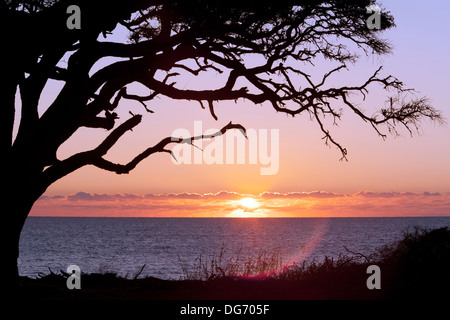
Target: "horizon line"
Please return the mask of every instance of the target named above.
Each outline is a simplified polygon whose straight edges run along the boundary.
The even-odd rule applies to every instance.
[[[363,219],[370,218],[450,218],[450,213],[449,215],[433,216],[413,216],[415,215],[407,216],[343,216],[334,216],[300,217],[284,217],[262,216],[257,217],[253,216],[247,217],[232,217],[215,216],[206,217],[194,216],[187,216],[183,217],[169,216],[165,217],[157,216],[151,217],[153,216],[75,216],[53,215],[47,216],[33,215],[29,215],[27,218],[31,217],[36,218],[141,218],[148,219],[146,218],[159,219],[241,219],[282,219],[326,219],[335,218],[339,219],[352,218],[359,218]]]

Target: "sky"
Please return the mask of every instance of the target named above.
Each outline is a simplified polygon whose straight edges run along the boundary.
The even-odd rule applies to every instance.
[[[227,136],[223,137],[223,149],[216,140],[209,148],[207,143],[202,144],[203,154],[195,148],[179,150],[177,165],[168,153],[152,155],[128,175],[118,175],[92,167],[85,167],[65,177],[51,186],[30,212],[32,216],[120,216],[199,217],[298,217],[391,216],[450,216],[450,126],[423,122],[420,133],[411,137],[408,132],[400,130],[401,137],[388,136],[385,141],[368,125],[346,109],[339,126],[329,126],[332,135],[348,150],[348,161],[339,161],[341,154],[336,148],[325,146],[318,126],[305,114],[293,118],[275,112],[270,105],[253,105],[250,101],[223,102],[216,105],[217,122],[196,102],[176,101],[162,97],[147,104],[156,113],[146,114],[140,104],[129,100],[119,106],[121,119],[126,120],[129,112],[144,114],[143,122],[132,132],[127,133],[107,155],[109,160],[126,163],[141,151],[173,133],[203,133],[209,129],[219,129],[230,121],[244,125],[257,138],[240,147],[245,157],[243,165],[238,163],[238,156],[225,162],[232,149],[227,147]],[[393,46],[393,53],[382,57],[363,57],[347,71],[338,74],[331,80],[339,84],[357,84],[371,76],[379,66],[383,66],[383,75],[393,75],[415,90],[418,97],[427,96],[435,107],[441,110],[448,123],[450,119],[450,100],[448,96],[450,67],[448,60],[450,45],[447,17],[450,7],[449,1],[381,1],[384,8],[393,14],[397,27],[382,34]],[[85,128],[75,133],[58,151],[58,157],[62,159],[74,153],[96,147],[108,133]],[[210,74],[202,78],[181,78],[177,85],[181,87],[202,88],[220,85],[220,75]],[[388,93],[374,88],[366,101],[354,100],[366,111],[382,108]],[[41,99],[41,114],[61,87],[60,82],[50,83]],[[223,150],[223,164],[209,164],[218,155],[211,150]],[[250,161],[249,151],[253,141],[259,150],[254,159]],[[270,142],[263,151],[256,143],[266,138]],[[325,70],[323,65],[317,65],[316,69],[309,71],[322,75]]]

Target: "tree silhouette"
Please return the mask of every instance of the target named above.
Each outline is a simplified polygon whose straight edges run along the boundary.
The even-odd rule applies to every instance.
[[[141,122],[142,115],[132,113],[128,119],[118,119],[116,111],[123,99],[134,100],[144,105],[143,113],[152,112],[145,103],[160,95],[175,99],[196,101],[217,120],[214,108],[217,101],[245,99],[255,104],[269,103],[275,111],[294,116],[306,113],[317,123],[324,135],[325,143],[336,146],[345,160],[348,151],[332,137],[323,119],[327,116],[338,122],[343,111],[334,107],[334,101],[339,100],[383,136],[381,125],[394,133],[400,124],[412,132],[418,129],[423,118],[442,122],[441,114],[423,98],[407,100],[404,95],[410,91],[399,80],[391,75],[383,76],[380,67],[360,85],[333,87],[328,85],[329,78],[357,60],[357,53],[380,55],[390,52],[391,46],[380,37],[380,32],[394,26],[393,17],[387,12],[381,12],[381,29],[369,29],[366,23],[369,16],[365,7],[375,5],[375,1],[337,0],[318,1],[262,0],[255,1],[159,0],[96,1],[36,0],[18,1],[8,0],[0,5],[0,19],[3,44],[1,59],[3,73],[2,98],[4,114],[1,118],[1,147],[5,156],[6,186],[3,197],[10,207],[3,216],[3,228],[11,232],[2,243],[4,257],[2,267],[10,278],[17,278],[18,242],[23,225],[34,203],[52,183],[83,166],[90,165],[119,174],[127,173],[154,152],[170,152],[169,144],[192,142],[168,137],[134,157],[129,163],[121,164],[110,162],[104,156],[123,135]],[[56,156],[58,148],[81,127],[96,128],[109,131],[109,135],[95,148],[61,159]],[[365,96],[373,83],[394,92],[387,105],[374,115],[367,115],[348,97],[355,93]],[[192,90],[177,87],[177,76],[184,72],[195,76],[207,72],[217,72],[227,76],[221,86],[211,90]],[[49,79],[65,83],[56,98],[41,116],[38,112],[40,98]],[[335,62],[338,66],[321,76],[317,82],[301,68],[320,58]],[[81,11],[81,29],[69,29],[67,7],[77,5]],[[110,42],[104,37],[120,25],[129,30],[129,42]],[[129,93],[126,87],[135,81],[149,89],[149,95],[141,96]],[[91,74],[94,64],[104,57],[118,58]],[[257,55],[262,63],[256,66],[247,65],[246,57],[250,55]],[[246,130],[240,125],[230,123],[216,134],[223,134],[230,129]],[[15,111],[21,111],[17,134],[13,140]],[[162,80],[155,75],[166,72]]]

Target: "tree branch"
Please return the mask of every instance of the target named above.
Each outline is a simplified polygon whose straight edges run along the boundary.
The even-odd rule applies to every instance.
[[[117,164],[103,158],[103,157],[127,131],[131,130],[141,122],[142,115],[136,115],[131,118],[112,131],[104,141],[98,146],[92,150],[78,153],[64,160],[60,161],[49,167],[43,172],[41,181],[42,185],[47,186],[68,174],[86,165],[93,165],[99,168],[119,174],[127,174],[137,166],[142,161],[151,155],[158,152],[166,152],[172,154],[171,151],[165,148],[170,144],[175,143],[191,143],[196,140],[212,138],[225,134],[228,130],[239,129],[246,137],[246,131],[244,127],[238,124],[229,123],[220,130],[212,134],[196,136],[184,139],[179,137],[166,137],[154,146],[146,149],[127,164]]]
[[[74,171],[86,165],[92,164],[107,153],[110,149],[127,131],[131,130],[141,122],[142,116],[140,115],[136,115],[123,123],[111,132],[103,142],[93,150],[86,151],[75,154],[64,160],[58,161],[43,171],[41,182],[43,186],[47,186]]]
[[[228,130],[235,129],[239,129],[246,137],[246,132],[245,128],[241,125],[237,124],[232,124],[231,122],[220,130],[212,134],[206,135],[193,136],[188,138],[172,137],[167,137],[163,139],[158,143],[152,147],[148,148],[138,155],[136,157],[126,164],[118,164],[107,160],[102,157],[97,157],[93,159],[92,164],[102,169],[117,173],[118,174],[128,174],[132,170],[142,161],[151,155],[158,152],[164,152],[172,154],[171,150],[165,149],[169,144],[176,143],[174,144],[185,143],[192,144],[193,141],[203,139],[207,139],[219,136],[225,134]]]

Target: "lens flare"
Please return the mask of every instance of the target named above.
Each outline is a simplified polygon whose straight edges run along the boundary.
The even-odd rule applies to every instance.
[[[244,276],[239,276],[235,278],[256,279],[265,279],[284,273],[297,266],[308,259],[314,252],[322,240],[326,233],[328,229],[329,223],[329,219],[324,218],[322,219],[318,219],[317,224],[313,228],[311,235],[306,241],[299,249],[297,252],[289,256],[281,265],[276,268],[266,271],[255,274]]]

